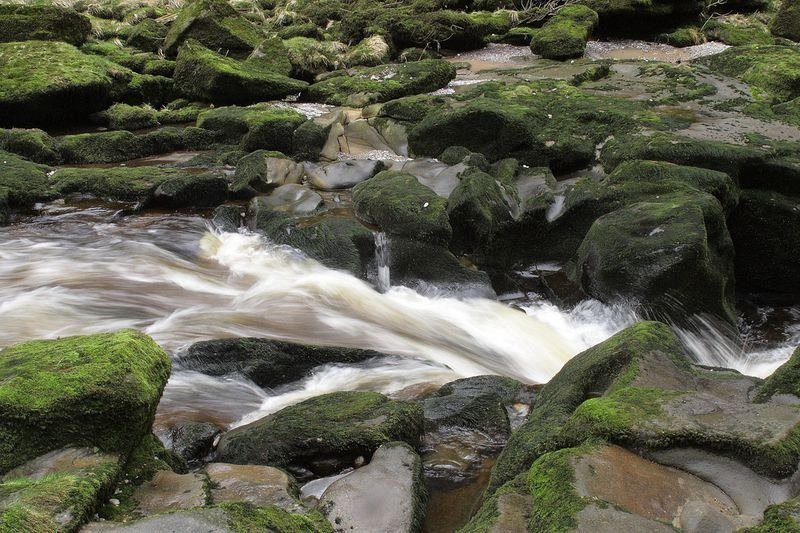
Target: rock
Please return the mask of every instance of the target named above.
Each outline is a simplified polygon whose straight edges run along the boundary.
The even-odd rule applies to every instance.
[[[800,528],[800,498],[797,497],[779,505],[770,506],[764,514],[764,519],[761,524],[748,530],[751,533],[769,533],[775,531],[791,531]]]
[[[215,439],[222,431],[219,427],[207,422],[186,422],[175,427],[170,431],[171,450],[188,463],[196,463],[200,461],[211,453],[213,449],[213,443]]]
[[[133,106],[119,102],[97,115],[111,130],[132,130],[157,127],[159,124],[157,117],[157,112],[151,107]]]
[[[71,45],[61,42],[26,41],[22,42],[0,43],[0,69],[4,73],[0,83],[0,126],[22,127],[58,123],[76,119],[107,107],[115,91],[123,90],[134,76],[132,72],[101,57],[85,55]]]
[[[741,200],[729,223],[731,234],[736,252],[735,265],[737,284],[743,290],[767,293],[800,293],[800,217],[800,196],[786,196],[778,193],[766,191],[744,190],[741,195]]]
[[[246,62],[263,70],[286,76],[290,76],[292,71],[292,65],[288,57],[288,51],[282,40],[276,37],[271,37],[262,41],[247,58]]]
[[[145,18],[133,26],[126,42],[127,45],[144,51],[153,52],[157,52],[163,45],[169,29],[164,25],[153,19]]]
[[[321,196],[317,193],[299,184],[286,184],[277,188],[268,196],[262,196],[258,197],[252,201],[249,209],[255,213],[254,216],[258,219],[258,211],[262,209],[266,209],[277,212],[284,213],[289,216],[304,216],[312,214],[321,208],[324,202]]]
[[[766,401],[776,395],[792,395],[800,398],[800,347],[798,347],[788,361],[782,365],[760,385],[754,395],[754,400],[758,402]]]
[[[378,66],[389,62],[390,58],[390,48],[383,36],[379,35],[373,35],[364,39],[349,49],[344,57],[345,64],[352,66]]]
[[[333,127],[333,124],[321,125],[313,120],[308,120],[296,129],[293,135],[292,146],[293,153],[299,160],[310,161],[318,161],[326,158],[322,155]],[[328,159],[335,159],[338,154],[338,145],[337,145],[336,154]]]
[[[351,155],[357,155],[374,151],[394,153],[393,149],[376,129],[366,120],[353,120],[344,125],[344,135],[346,139],[347,147],[346,152]]]
[[[751,46],[732,47],[718,54],[706,58],[703,62],[719,73],[742,80],[752,87],[758,88],[773,96],[777,103],[791,100],[800,96],[800,52],[793,46],[749,45]]]
[[[0,482],[0,531],[29,531],[33,533],[49,531],[72,531],[78,528],[88,514],[93,512],[108,492],[112,490],[119,471],[119,456],[110,454],[105,454],[91,448],[63,448],[32,460],[7,473]]]
[[[793,40],[794,41],[800,41],[800,7],[797,3],[790,0],[783,0],[780,5],[770,28],[773,35]]]
[[[426,431],[435,431],[444,426],[479,430],[495,435],[502,440],[510,434],[510,428],[508,418],[503,401],[498,395],[491,391],[470,387],[470,383],[462,382],[443,386],[436,394],[425,399],[423,405]]]
[[[30,207],[36,202],[50,199],[55,196],[48,186],[47,167],[43,165],[33,163],[11,153],[0,151],[0,191],[4,192],[5,203],[8,209],[16,209]]]
[[[246,104],[283,98],[289,95],[300,93],[307,87],[307,83],[263,69],[253,64],[220,55],[193,40],[189,40],[181,48],[176,61],[174,76],[176,90],[186,98],[207,101],[219,104]]]
[[[686,314],[712,314],[735,324],[733,248],[719,201],[709,195],[698,193],[690,195],[665,195],[652,202],[640,202],[600,217],[593,223],[576,254],[574,271],[569,275],[573,281],[580,284],[586,293],[607,302],[618,300],[635,301],[649,313],[664,314],[678,321]],[[675,309],[675,302],[680,302],[680,309]]]
[[[133,497],[138,503],[137,511],[146,516],[150,516],[178,510],[186,510],[201,507],[206,504],[206,490],[204,477],[195,473],[179,474],[169,471],[158,471],[151,481],[146,482],[137,488],[133,493]]]
[[[376,67],[358,67],[328,77],[324,80],[311,85],[308,89],[308,95],[314,101],[335,105],[344,105],[355,95],[363,95],[364,104],[387,101],[409,95],[434,91],[446,85],[455,77],[456,69],[451,63],[441,60],[424,60],[393,65],[383,65]]]
[[[318,506],[337,532],[351,531],[355,532],[382,531],[410,532],[419,530],[424,516],[427,493],[423,478],[421,460],[406,443],[387,443],[376,450],[369,464],[334,482],[324,493]]]
[[[503,225],[512,221],[511,207],[507,201],[510,197],[503,187],[491,175],[476,169],[471,169],[462,173],[460,182],[450,195],[447,206],[449,219],[453,230],[451,249],[468,253],[485,247]]]
[[[228,140],[239,144],[241,149],[251,152],[257,150],[272,150],[291,154],[293,132],[301,126],[307,120],[304,116],[289,108],[270,105],[258,105],[250,107],[221,107],[202,112],[199,116],[197,122],[197,127],[217,132]]]
[[[0,452],[0,472],[4,472],[38,455],[67,444],[91,446],[126,456],[150,429],[157,404],[170,373],[170,358],[149,337],[132,330],[122,330],[118,332],[23,343],[5,348],[0,354]],[[29,394],[29,390],[37,390],[35,397]]]
[[[590,8],[583,5],[570,5],[561,9],[543,25],[541,29],[533,34],[530,47],[534,54],[540,55],[548,59],[558,59],[562,60],[582,56],[589,38],[599,22],[598,14]]]
[[[228,502],[244,502],[259,506],[276,506],[290,512],[302,512],[303,508],[296,498],[297,488],[292,478],[283,471],[273,467],[256,465],[242,465],[219,463],[208,464],[205,470],[212,485],[211,496],[215,503]]]
[[[374,176],[385,168],[381,161],[359,160],[347,160],[323,165],[306,165],[306,173],[311,185],[317,189],[328,190],[333,190],[350,188]]]
[[[254,49],[265,37],[262,31],[238,14],[235,9],[226,2],[221,0],[192,0],[179,11],[177,16],[165,38],[164,45],[165,52],[173,56],[177,53],[182,44],[193,39],[206,47],[215,50],[239,52],[248,52]]]
[[[51,5],[2,4],[0,8],[0,42],[14,42],[34,40],[43,41],[62,41],[78,47],[85,42],[91,31],[91,23],[87,17],[66,6]]]
[[[228,194],[228,182],[221,174],[212,172],[207,173],[170,178],[160,184],[153,194],[153,204],[171,208],[190,207],[207,208],[216,206],[226,201]]]
[[[448,198],[460,182],[459,175],[469,168],[460,163],[452,166],[433,160],[425,158],[417,158],[419,159],[410,160],[402,164],[401,172],[413,175],[419,182],[432,190],[438,195],[444,198]]]
[[[433,244],[446,246],[451,239],[452,231],[446,212],[446,201],[421,184],[412,175],[391,171],[385,171],[353,188],[354,209],[357,217],[369,224],[376,226],[391,236],[407,237]]]
[[[60,156],[55,145],[55,140],[42,130],[36,129],[4,129],[0,128],[0,151],[7,151],[21,156],[37,163],[46,164],[56,164],[60,161]]]
[[[413,445],[417,443],[422,429],[422,409],[414,404],[389,400],[381,394],[368,392],[337,392],[312,398],[284,409],[250,424],[236,428],[225,434],[218,445],[217,456],[221,461],[239,464],[267,464],[289,469],[308,469],[318,476],[331,474],[351,465],[358,456],[369,456],[382,444],[395,440],[402,440]]]
[[[383,355],[374,351],[335,347],[303,345],[268,339],[245,338],[205,341],[194,343],[186,350],[176,354],[175,361],[180,367],[216,376],[221,376],[235,373],[243,375],[261,387],[272,388],[302,379],[314,368],[320,365],[334,363],[355,363]]]
[[[305,173],[304,165],[296,163],[279,152],[257,150],[240,159],[237,164],[233,182],[230,187],[231,195],[236,198],[248,199],[256,195],[260,192],[267,192],[275,187],[287,184],[298,184]]]

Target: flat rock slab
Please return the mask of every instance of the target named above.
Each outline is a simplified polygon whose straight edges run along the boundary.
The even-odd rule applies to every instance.
[[[277,187],[271,195],[257,198],[262,204],[265,207],[294,216],[303,216],[312,214],[323,204],[323,200],[321,196],[310,189],[298,184],[288,184]]]
[[[257,506],[268,506],[273,505],[284,509],[290,512],[302,512],[303,508],[290,493],[292,481],[288,474],[279,469],[267,466],[255,465],[241,465],[222,463],[211,463],[206,468],[206,473],[215,488],[211,488],[211,495],[215,503],[228,502],[247,502]]]
[[[390,443],[377,449],[369,464],[334,482],[323,494],[318,507],[331,523],[337,532],[366,533],[381,531],[401,533],[415,530],[418,518],[422,513],[420,506],[424,504],[421,492],[425,490],[421,477],[421,460],[409,446],[401,443]]]
[[[110,531],[117,531],[131,533],[233,533],[228,526],[228,519],[225,512],[220,509],[201,509],[192,511],[150,517],[133,523],[125,524],[110,522],[92,522],[81,528],[80,533],[94,533]]]
[[[362,160],[346,160],[323,165],[306,164],[306,174],[311,185],[317,189],[328,190],[334,190],[350,188],[363,181],[372,177],[385,167],[380,161]]]
[[[151,481],[145,483],[136,489],[133,496],[139,503],[138,511],[145,515],[153,515],[183,509],[191,509],[205,505],[206,501],[206,491],[204,478],[197,474],[179,474],[169,471],[158,471]]]
[[[24,477],[38,481],[49,474],[85,470],[111,463],[115,464],[119,462],[119,456],[103,453],[96,449],[83,447],[69,447],[53,451],[31,460],[8,472],[0,478],[0,483],[14,479]]]

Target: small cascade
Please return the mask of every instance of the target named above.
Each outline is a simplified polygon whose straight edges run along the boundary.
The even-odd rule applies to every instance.
[[[378,290],[382,293],[388,291],[391,285],[389,261],[390,259],[390,244],[388,236],[383,232],[375,232],[375,259],[377,270],[377,282]]]

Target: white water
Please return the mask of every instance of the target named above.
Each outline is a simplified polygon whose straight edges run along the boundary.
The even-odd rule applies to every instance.
[[[387,235],[383,232],[375,232],[375,260],[377,272],[377,286],[380,292],[384,293],[388,291],[391,285],[390,270],[389,264],[390,256],[390,242]]]
[[[109,211],[100,208],[37,218],[35,222],[0,228],[0,347],[25,340],[134,327],[145,331],[170,352],[199,340],[238,336],[268,337],[307,343],[367,348],[394,355],[354,366],[330,365],[318,368],[306,379],[282,390],[264,391],[243,379],[215,378],[178,370],[167,387],[159,412],[160,419],[211,419],[227,425],[252,419],[315,395],[338,390],[374,390],[390,393],[418,383],[443,383],[459,377],[490,373],[508,375],[527,382],[547,382],[570,358],[637,320],[629,311],[588,300],[568,313],[544,301],[528,301],[523,312],[493,300],[422,295],[403,287],[392,287],[382,295],[369,284],[346,273],[331,270],[289,248],[270,245],[256,235],[241,233],[213,233],[202,219],[186,217],[138,217],[114,221]],[[788,356],[788,345],[764,354],[743,355],[735,347],[702,332],[693,342],[700,361],[715,349],[726,354],[708,359],[760,375]]]

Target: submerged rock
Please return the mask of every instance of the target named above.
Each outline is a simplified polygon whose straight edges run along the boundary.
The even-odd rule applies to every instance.
[[[416,446],[422,431],[422,409],[415,404],[389,400],[381,394],[369,392],[338,392],[315,397],[284,409],[250,424],[232,430],[224,435],[216,453],[219,460],[238,464],[257,464],[272,465],[298,471],[309,470],[318,476],[333,474],[352,464],[358,456],[368,457],[382,444],[398,439]]]

